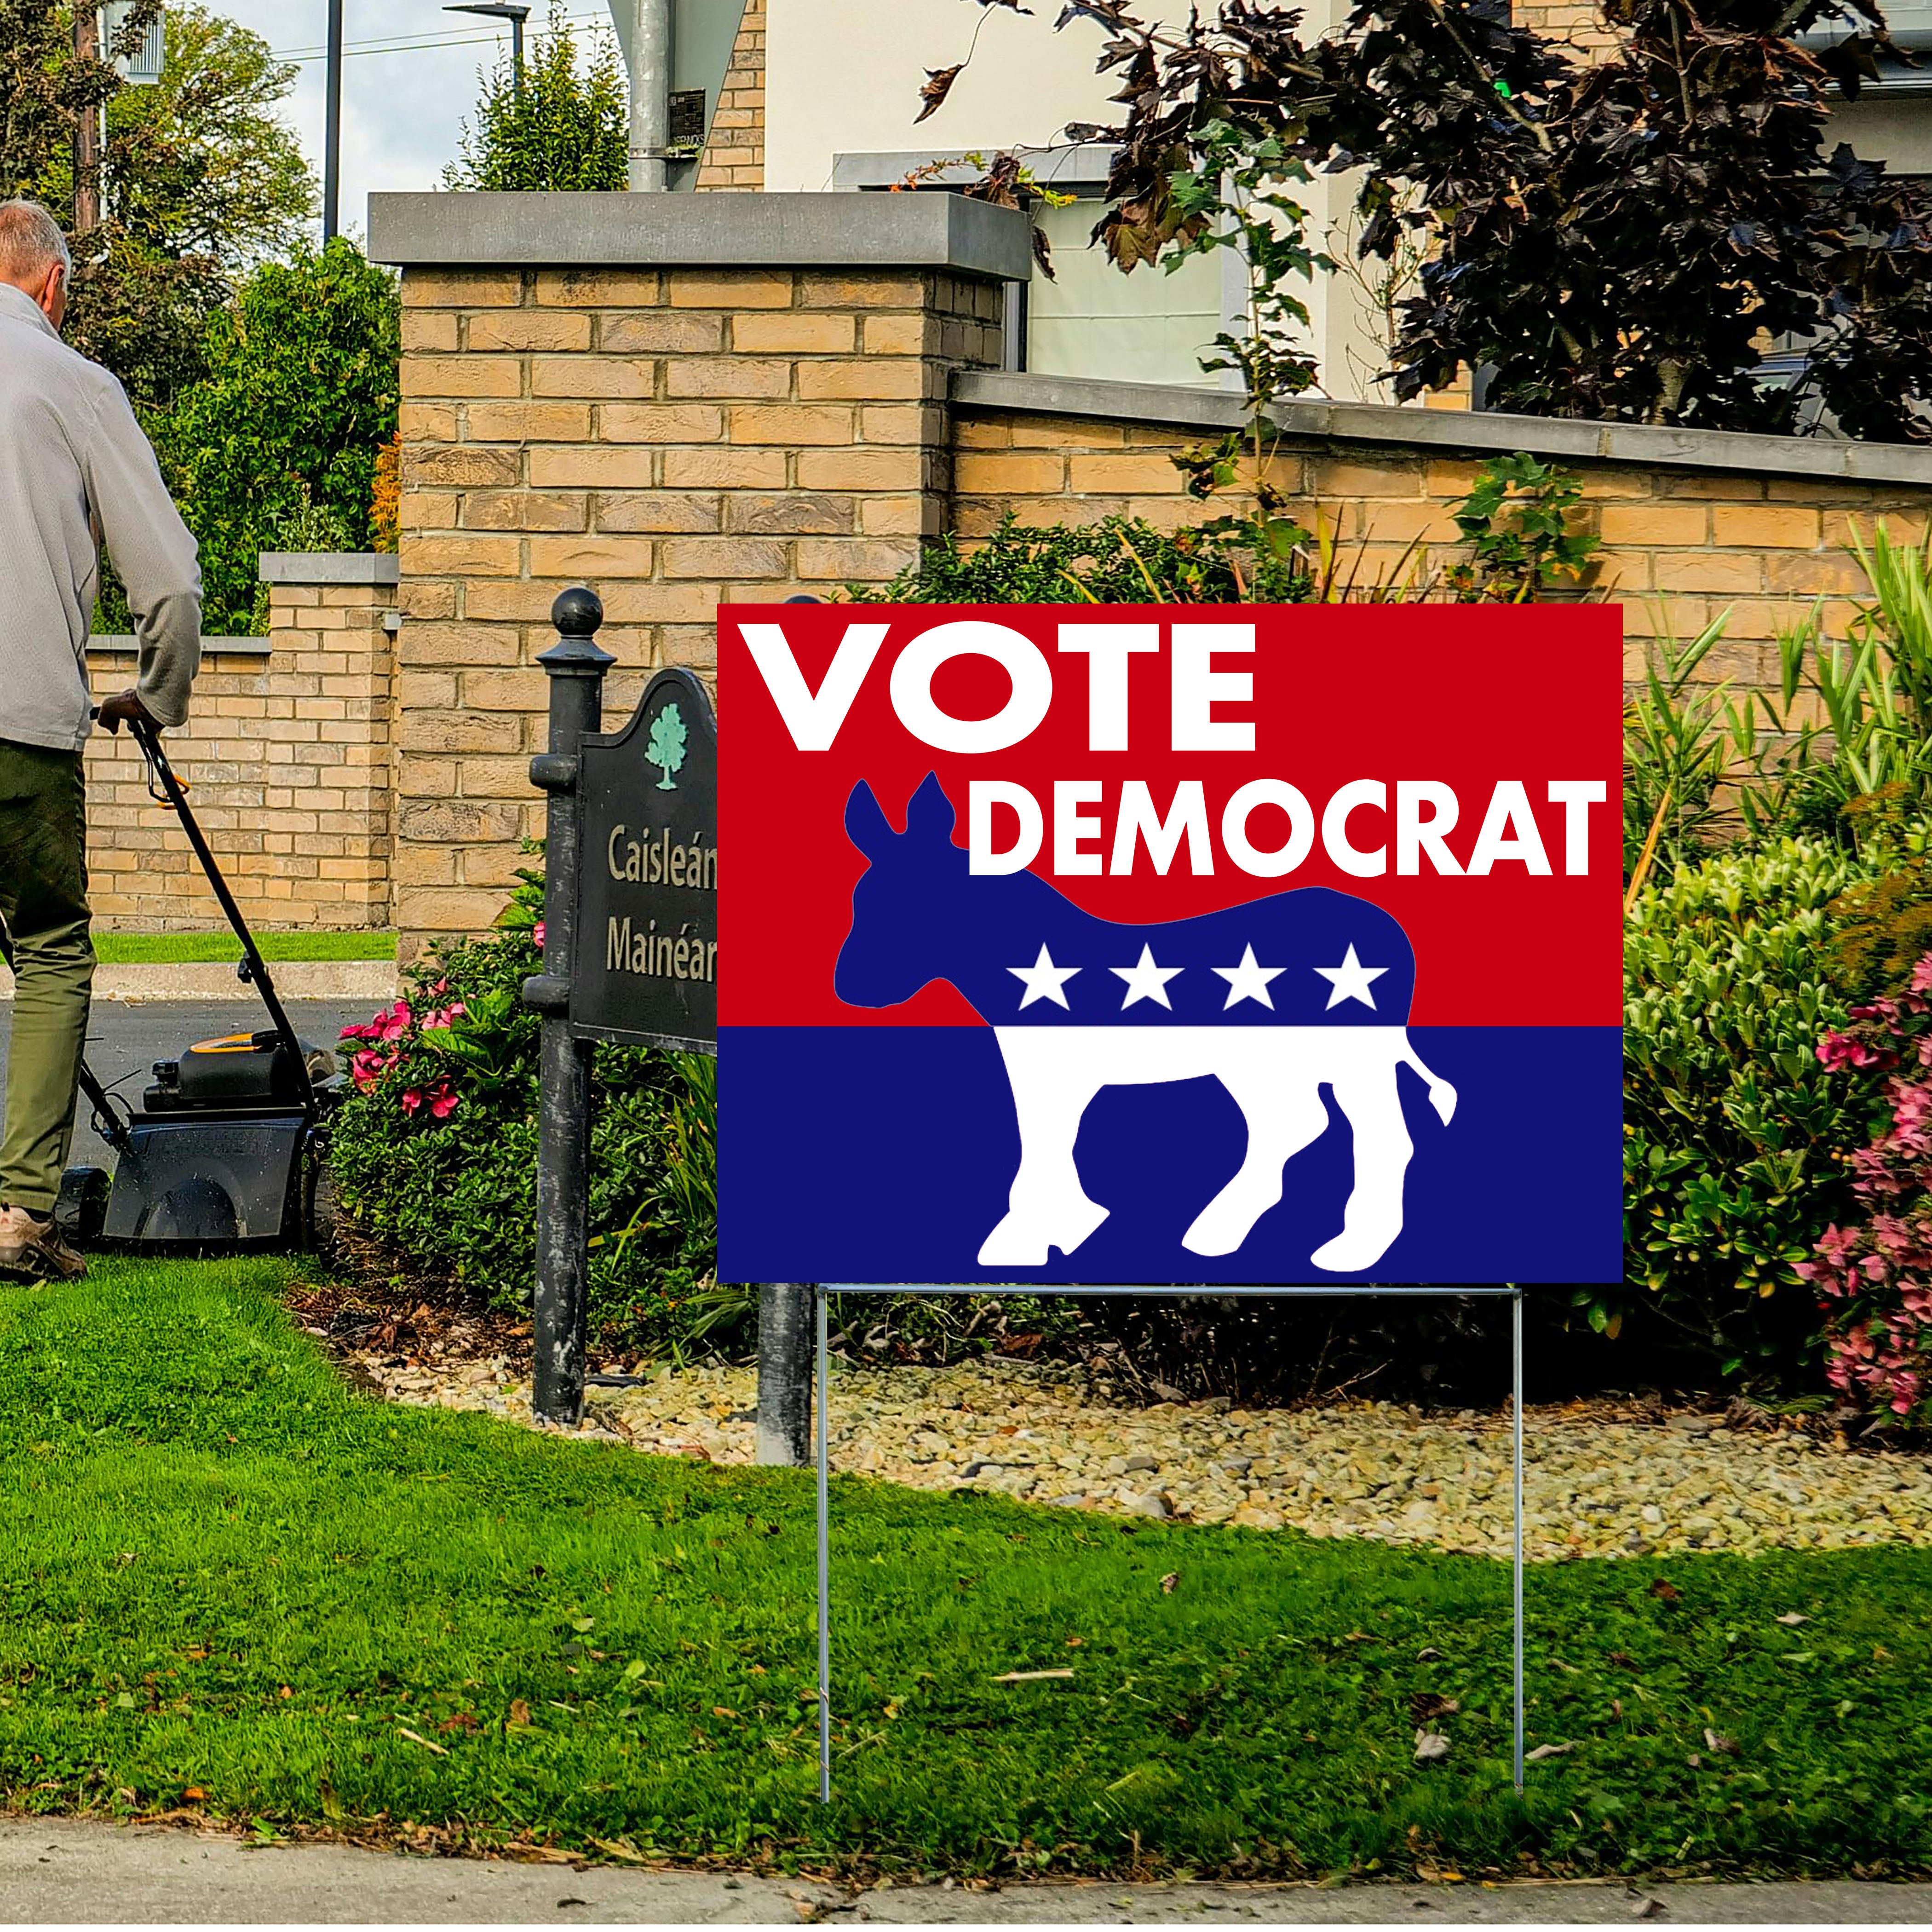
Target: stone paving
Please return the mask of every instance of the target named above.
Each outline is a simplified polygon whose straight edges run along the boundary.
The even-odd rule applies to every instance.
[[[1510,1534],[1510,1435],[1506,1414],[1427,1412],[1376,1402],[1306,1410],[1244,1409],[1220,1400],[1130,1406],[1091,1387],[1078,1370],[986,1359],[950,1369],[838,1370],[832,1378],[831,1451],[835,1468],[932,1490],[979,1489],[1053,1506],[1382,1540],[1497,1556],[1508,1554]],[[1676,1413],[1660,1421],[1617,1419],[1613,1412],[1532,1407],[1526,1412],[1527,1551],[1532,1559],[1932,1542],[1932,1455],[1862,1449],[1792,1429],[1730,1426],[1721,1416]],[[754,1378],[748,1367],[665,1370],[642,1388],[592,1390],[583,1435],[729,1464],[753,1459]],[[453,1346],[415,1359],[352,1351],[362,1375],[393,1400],[485,1411],[530,1422],[528,1378],[506,1358],[465,1358]]]

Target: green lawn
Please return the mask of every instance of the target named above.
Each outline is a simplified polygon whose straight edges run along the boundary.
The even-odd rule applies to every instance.
[[[236,962],[241,958],[241,945],[231,932],[223,930],[202,933],[148,934],[97,932],[93,938],[100,963],[110,965]],[[310,930],[290,932],[260,932],[254,935],[262,957],[269,962],[304,961],[393,961],[397,955],[397,934],[392,931],[341,932]]]
[[[1932,1866],[1932,1556],[1904,1550],[1555,1566],[1530,1574],[1532,1742],[1576,1746],[1532,1767],[1526,1801],[1509,1788],[1508,1569],[1485,1561],[1229,1530],[1186,1530],[841,1480],[835,1498],[837,1803],[815,1804],[809,1476],[734,1470],[538,1436],[481,1417],[384,1406],[349,1390],[275,1303],[279,1263],[121,1263],[70,1290],[0,1290],[0,1800],[26,1810],[163,1810],[184,1802],[240,1820],[458,1825],[475,1841],[533,1834],[576,1850],[601,1839],[654,1854],[1005,1871],[1182,1866],[1260,1873],[1710,1868],[1888,1872]],[[1447,1762],[1417,1766],[1410,1700],[1428,1692],[1460,1700]],[[1001,1685],[1002,1672],[1061,1669],[1072,1677]]]

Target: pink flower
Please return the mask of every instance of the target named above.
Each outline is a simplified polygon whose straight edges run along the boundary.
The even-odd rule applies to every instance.
[[[540,920],[536,924],[532,931],[532,940],[536,947],[541,950],[545,944],[546,922]]]
[[[1910,984],[1911,991],[1916,994],[1932,992],[1932,953],[1928,953],[1915,966]]]
[[[1849,1065],[1865,1064],[1854,1059],[1855,1054],[1864,1049],[1848,1035],[1835,1030],[1828,1030],[1817,1046],[1815,1054],[1820,1064],[1828,1070],[1836,1070]]]
[[[459,1098],[451,1089],[447,1080],[437,1082],[430,1090],[430,1109],[433,1118],[438,1120],[446,1119],[455,1111],[459,1103]]]
[[[389,1067],[393,1065],[396,1057],[394,1052],[386,1055],[366,1048],[352,1055],[351,1066],[352,1076],[358,1090],[364,1093],[372,1090]]]
[[[1834,1264],[1842,1264],[1856,1244],[1857,1237],[1850,1231],[1841,1230],[1834,1224],[1829,1226],[1816,1244],[1816,1252]]]
[[[418,1089],[412,1088],[405,1090],[400,1096],[402,1107],[406,1113],[413,1114],[422,1104],[423,1095]]]

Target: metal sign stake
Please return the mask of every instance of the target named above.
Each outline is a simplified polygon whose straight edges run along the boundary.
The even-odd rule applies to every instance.
[[[1524,1789],[1526,1722],[1525,1675],[1522,1291],[1514,1284],[1498,1287],[1412,1288],[1408,1289],[1303,1285],[1244,1291],[1268,1298],[1388,1294],[1508,1296],[1511,1302],[1513,1549],[1512,1552],[1512,1633],[1513,1780],[1519,1793]],[[827,1309],[830,1293],[938,1294],[998,1292],[1004,1285],[895,1284],[815,1283],[815,1380],[818,1699],[819,1719],[819,1801],[829,1804],[831,1796],[829,1514],[829,1451]],[[1051,1292],[1076,1295],[1173,1294],[1172,1287],[1055,1285]]]
[[[831,1794],[830,1690],[829,1446],[827,1342],[827,1297],[823,1285],[815,1286],[816,1351],[817,1523],[818,1685],[818,1712],[820,1803],[830,1804]]]
[[[1524,1684],[1524,1529],[1522,1294],[1519,1287],[1512,1298],[1513,1565],[1513,1650],[1514,1782],[1519,1793],[1524,1789],[1526,1712]]]

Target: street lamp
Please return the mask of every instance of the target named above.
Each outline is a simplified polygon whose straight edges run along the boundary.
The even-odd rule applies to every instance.
[[[524,87],[524,27],[532,9],[527,4],[446,4],[442,10],[509,21],[512,27],[514,94],[519,106],[522,104]]]
[[[344,16],[344,0],[328,0],[322,233],[325,246],[338,232],[340,181]]]

